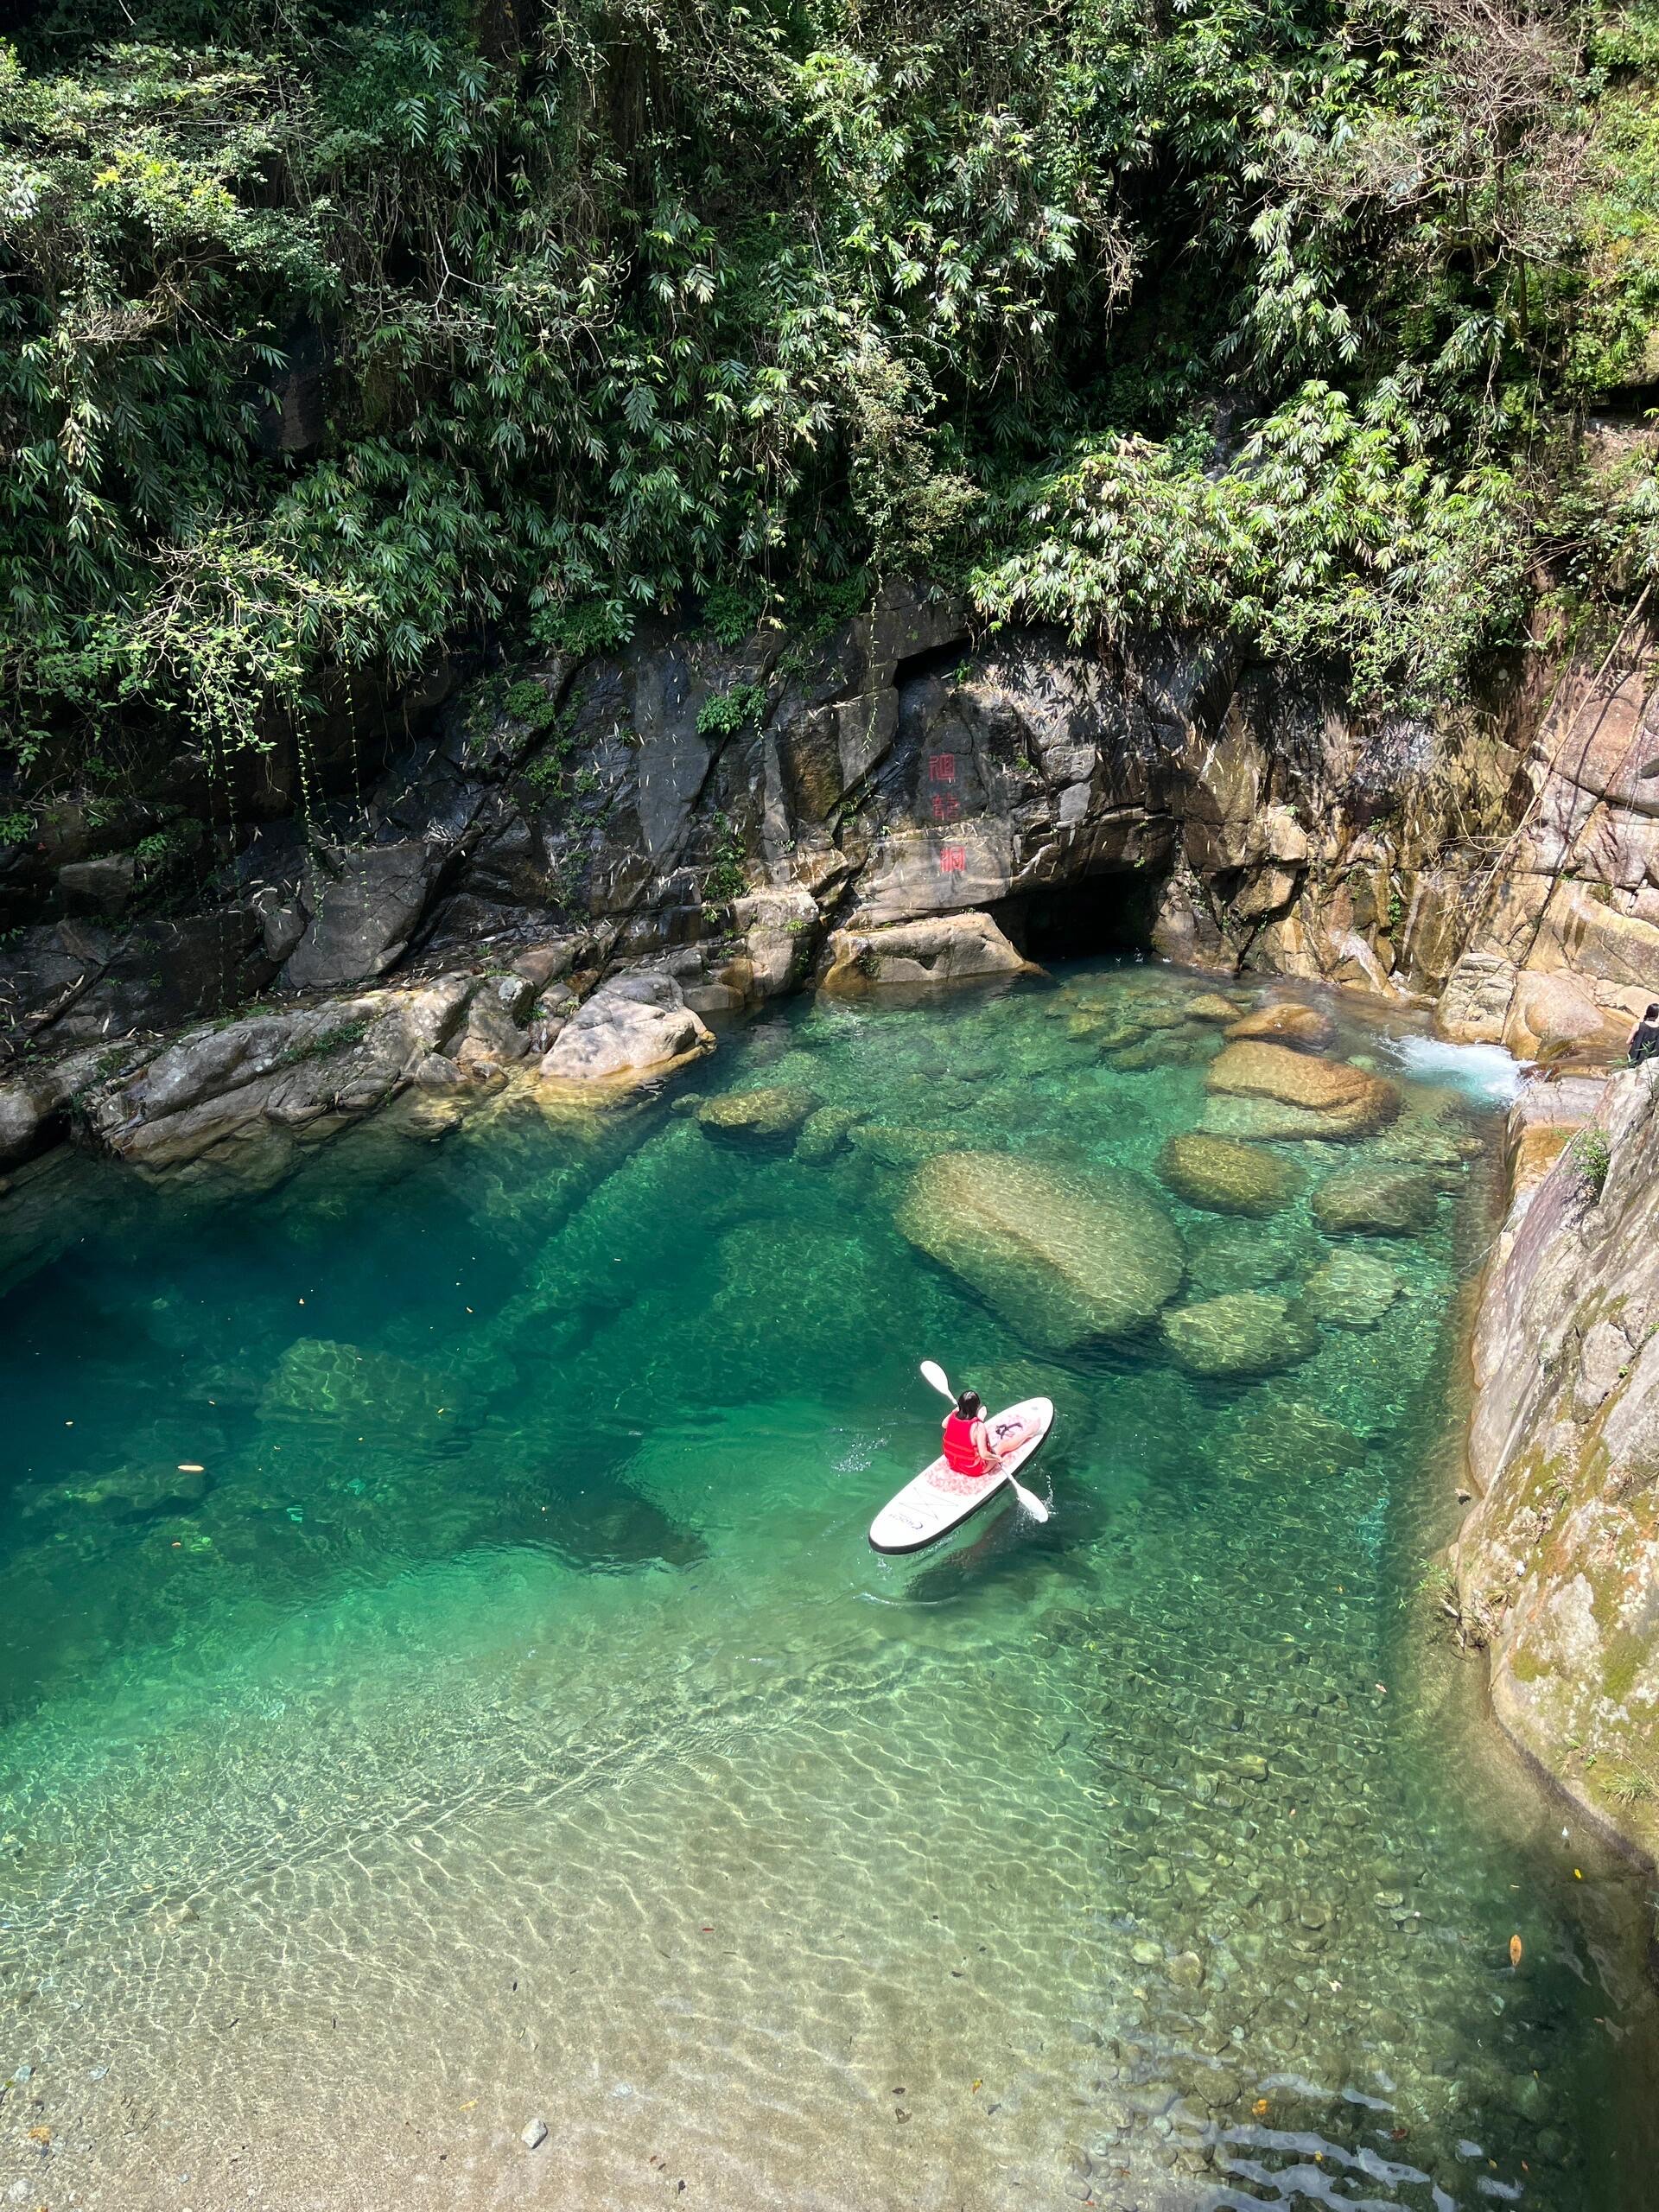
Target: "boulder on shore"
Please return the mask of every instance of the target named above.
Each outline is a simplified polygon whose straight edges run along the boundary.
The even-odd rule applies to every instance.
[[[1039,971],[1025,961],[988,914],[971,911],[921,918],[877,929],[838,929],[830,938],[823,988],[843,993],[888,986],[922,986]]]
[[[1302,1179],[1294,1166],[1276,1155],[1249,1143],[1195,1131],[1172,1137],[1164,1147],[1159,1166],[1160,1178],[1179,1196],[1195,1207],[1213,1212],[1263,1217],[1281,1209],[1294,1193]]]
[[[1346,1137],[1367,1135],[1384,1126],[1399,1110],[1402,1096],[1395,1083],[1344,1062],[1319,1058],[1271,1042],[1250,1039],[1230,1043],[1209,1068],[1205,1080],[1210,1092],[1229,1096],[1264,1098],[1317,1117],[1325,1133]]]
[[[1433,1175],[1420,1169],[1357,1163],[1325,1178],[1314,1191],[1312,1204],[1315,1219],[1326,1234],[1409,1235],[1427,1228],[1433,1222],[1438,1193]]]
[[[1262,1290],[1241,1290],[1163,1313],[1160,1325],[1166,1347],[1176,1363],[1190,1372],[1207,1378],[1229,1379],[1268,1376],[1290,1369],[1310,1357],[1319,1343],[1317,1327],[1292,1295]]]
[[[1179,1287],[1184,1272],[1181,1243],[1174,1226],[1140,1178],[1116,1172],[1081,1178],[1021,1157],[956,1151],[942,1154],[920,1166],[911,1179],[897,1219],[904,1236],[988,1300],[1021,1336],[1039,1349],[1063,1350],[1094,1338],[1127,1337],[1143,1330]]]
[[[543,1077],[563,1082],[629,1087],[666,1075],[715,1049],[715,1038],[697,1014],[685,1006],[678,982],[664,974],[634,974],[618,977],[605,984],[572,1016],[539,1065]]]

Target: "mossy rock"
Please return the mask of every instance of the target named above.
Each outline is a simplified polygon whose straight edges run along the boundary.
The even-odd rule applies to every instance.
[[[821,1161],[832,1156],[840,1148],[861,1116],[856,1110],[831,1106],[819,1106],[810,1113],[802,1126],[796,1147],[796,1159],[807,1162]]]
[[[951,1150],[960,1143],[960,1137],[945,1129],[861,1121],[846,1129],[846,1141],[855,1149],[869,1155],[886,1166],[898,1167],[912,1166]]]
[[[1192,1206],[1209,1211],[1262,1217],[1281,1209],[1294,1194],[1303,1179],[1295,1167],[1275,1154],[1244,1142],[1195,1131],[1171,1137],[1162,1151],[1158,1171],[1166,1185]]]

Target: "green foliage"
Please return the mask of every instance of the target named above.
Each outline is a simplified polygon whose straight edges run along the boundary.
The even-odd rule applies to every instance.
[[[0,815],[0,847],[23,845],[33,836],[35,828],[35,818],[32,811],[27,809],[16,809]]]
[[[287,1048],[278,1058],[277,1065],[291,1066],[334,1055],[360,1045],[372,1024],[370,1017],[359,1017],[342,1021]]]
[[[206,825],[197,819],[186,817],[144,836],[133,848],[134,858],[145,875],[161,874],[175,862],[188,857],[200,849],[207,836]]]
[[[723,813],[717,816],[715,824],[717,839],[713,863],[705,874],[703,897],[710,903],[726,902],[741,895],[746,886],[743,842],[740,834],[728,816]]]
[[[111,723],[181,730],[215,755],[262,746],[361,672],[397,680],[458,639],[522,637],[537,650],[582,655],[626,644],[641,617],[695,603],[728,647],[767,614],[827,630],[896,570],[971,578],[988,612],[1108,635],[1142,623],[1224,626],[1268,655],[1348,673],[1365,696],[1434,699],[1513,638],[1540,588],[1586,608],[1659,575],[1659,486],[1640,447],[1611,466],[1577,437],[1583,406],[1659,378],[1659,29],[1644,6],[1579,19],[1478,0],[1205,0],[1154,16],[1123,0],[864,10],[844,0],[725,9],[711,0],[539,0],[380,12],[352,0],[208,10],[180,0],[92,0],[47,11],[19,49],[0,46],[1,740],[35,792],[63,786]]]
[[[1495,467],[1448,480],[1426,454],[1420,426],[1394,386],[1383,385],[1358,413],[1344,393],[1313,381],[1255,431],[1228,469],[1207,470],[1142,440],[1118,439],[1080,450],[1067,467],[1025,491],[1026,540],[1018,551],[972,579],[979,605],[996,618],[1063,621],[1074,635],[1138,626],[1230,626],[1283,659],[1345,663],[1358,696],[1433,700],[1450,690],[1478,648],[1516,632],[1525,607],[1522,541],[1514,479]]]
[[[727,737],[750,728],[758,728],[765,712],[766,695],[763,687],[751,683],[741,683],[721,693],[711,694],[701,705],[696,720],[697,734],[710,737]]]
[[[1567,1147],[1567,1159],[1586,1197],[1593,1203],[1600,1200],[1611,1168],[1611,1158],[1610,1143],[1605,1131],[1592,1122],[1578,1131]]]

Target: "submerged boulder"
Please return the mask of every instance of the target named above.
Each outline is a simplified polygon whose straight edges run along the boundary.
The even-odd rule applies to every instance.
[[[1398,1274],[1383,1262],[1364,1252],[1342,1250],[1332,1253],[1311,1275],[1304,1289],[1310,1309],[1325,1324],[1352,1329],[1367,1329],[1376,1326],[1400,1294],[1403,1287]]]
[[[1171,1137],[1163,1150],[1158,1171],[1165,1184],[1192,1205],[1209,1211],[1262,1217],[1277,1211],[1294,1195],[1302,1179],[1294,1166],[1257,1146],[1197,1131]]]
[[[1335,1039],[1335,1024],[1328,1015],[1298,1001],[1283,1001],[1258,1007],[1231,1024],[1225,1033],[1229,1041],[1270,1040],[1285,1042],[1314,1049],[1328,1046]]]
[[[796,1148],[798,1158],[804,1161],[817,1161],[828,1159],[838,1150],[861,1117],[857,1110],[827,1105],[816,1108],[808,1116],[801,1128]]]
[[[805,1123],[817,1102],[811,1092],[796,1085],[779,1084],[734,1093],[702,1103],[696,1117],[705,1130],[730,1139],[774,1142],[793,1135]]]
[[[1128,1337],[1144,1329],[1179,1287],[1184,1268],[1179,1233],[1146,1185],[1135,1176],[1112,1172],[1082,1178],[1043,1163],[1007,1155],[951,1151],[923,1165],[912,1179],[897,1217],[903,1235],[990,1302],[1027,1340],[1040,1349],[1063,1350],[1095,1338]]]
[[[1343,1169],[1322,1180],[1313,1195],[1313,1211],[1320,1228],[1327,1234],[1408,1235],[1427,1229],[1434,1219],[1438,1192],[1433,1176],[1421,1169],[1363,1163]]]
[[[1170,1356],[1187,1371],[1205,1377],[1228,1379],[1265,1376],[1284,1371],[1307,1358],[1318,1346],[1318,1329],[1292,1295],[1262,1290],[1241,1290],[1164,1313],[1160,1329]]]
[[[1185,1014],[1189,1020],[1223,1025],[1233,1024],[1240,1014],[1240,1004],[1218,993],[1211,991],[1201,993],[1185,1002]]]
[[[1316,1116],[1327,1131],[1349,1137],[1370,1134],[1392,1120],[1401,1106],[1401,1092],[1393,1082],[1347,1063],[1319,1058],[1271,1042],[1251,1039],[1230,1043],[1207,1071],[1206,1088],[1213,1093],[1243,1097],[1261,1097]]]

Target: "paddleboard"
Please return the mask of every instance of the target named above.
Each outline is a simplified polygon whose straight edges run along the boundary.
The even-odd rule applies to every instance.
[[[988,1419],[988,1428],[996,1440],[1022,1424],[1027,1432],[1024,1441],[995,1471],[980,1477],[951,1471],[942,1455],[907,1484],[878,1514],[869,1529],[869,1543],[878,1552],[892,1554],[914,1552],[938,1540],[1007,1491],[1009,1473],[1019,1474],[1046,1439],[1054,1417],[1052,1401],[1039,1397],[1016,1404]]]

